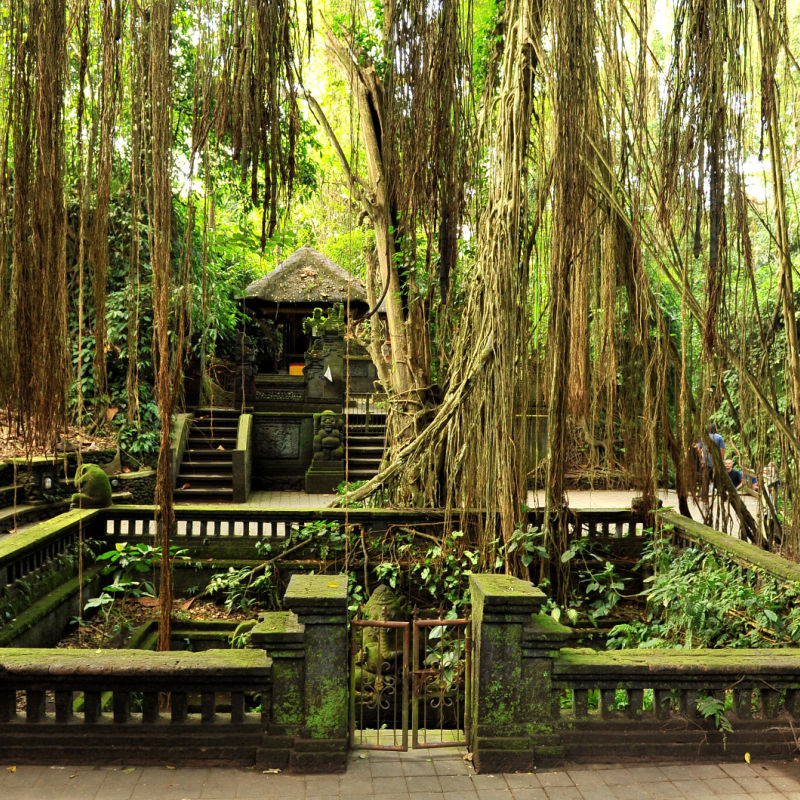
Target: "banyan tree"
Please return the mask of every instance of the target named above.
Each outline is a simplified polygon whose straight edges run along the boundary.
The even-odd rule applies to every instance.
[[[500,542],[514,535],[532,481],[544,486],[547,539],[554,555],[566,549],[563,518],[570,469],[599,484],[635,486],[652,509],[658,486],[675,485],[683,512],[693,488],[693,444],[715,419],[753,468],[779,460],[794,531],[797,527],[800,379],[794,274],[797,220],[797,1],[681,0],[668,4],[625,0],[511,0],[503,4],[390,0],[378,5],[353,3],[347,15],[281,0],[200,0],[93,5],[84,0],[0,0],[0,230],[0,403],[29,445],[52,446],[68,417],[99,428],[109,416],[109,366],[124,350],[108,331],[125,328],[126,418],[136,424],[141,375],[152,380],[161,421],[169,421],[178,401],[187,352],[203,366],[212,353],[209,268],[235,260],[224,247],[239,235],[220,225],[222,186],[242,205],[235,224],[255,231],[261,251],[290,234],[309,150],[325,147],[344,180],[349,228],[368,232],[368,247],[343,266],[364,271],[365,299],[358,315],[371,323],[373,356],[390,409],[388,467],[349,498],[363,498],[380,487],[392,501],[480,511],[480,519],[500,520],[500,541],[491,526],[478,534],[484,564],[494,565]],[[162,425],[158,500],[165,537],[172,525],[167,459],[169,424]],[[319,95],[322,50],[347,91],[344,104]],[[106,307],[112,273],[124,275],[126,323],[111,319]],[[547,417],[546,459],[532,464],[531,420]],[[744,530],[755,536],[753,522],[730,496]],[[376,319],[385,313],[387,337]]]

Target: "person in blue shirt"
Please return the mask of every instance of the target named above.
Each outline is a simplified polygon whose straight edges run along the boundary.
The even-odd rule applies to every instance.
[[[713,460],[711,454],[707,449],[705,444],[702,440],[697,443],[696,447],[699,458],[700,468],[700,481],[701,499],[708,500],[709,486],[713,476]],[[715,424],[711,422],[708,427],[708,435],[712,445],[716,445],[719,449],[720,453],[720,458],[724,459],[725,446],[723,438],[717,431]]]
[[[740,470],[734,468],[733,464],[733,460],[729,458],[724,461],[725,468],[734,487],[737,491],[742,486],[743,474]]]

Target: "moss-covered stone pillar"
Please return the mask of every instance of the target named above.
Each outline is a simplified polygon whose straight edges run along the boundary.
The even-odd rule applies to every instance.
[[[327,772],[345,770],[348,741],[348,690],[347,576],[341,575],[335,576],[317,575],[293,575],[284,598],[284,607],[294,613],[304,629],[303,726],[294,743],[292,767],[303,772]]]
[[[261,747],[257,754],[257,765],[262,768],[287,768],[291,763],[295,740],[304,729],[305,627],[291,611],[265,613],[253,628],[251,634],[251,647],[265,649],[272,660],[272,695],[270,707],[262,706],[265,726],[265,731]]]
[[[475,768],[481,772],[529,770],[535,766],[537,750],[545,751],[551,759],[559,747],[555,727],[557,716],[554,704],[557,698],[551,683],[553,654],[562,644],[569,630],[539,612],[546,598],[545,594],[529,582],[503,575],[471,575],[473,658],[471,704],[471,746]]]

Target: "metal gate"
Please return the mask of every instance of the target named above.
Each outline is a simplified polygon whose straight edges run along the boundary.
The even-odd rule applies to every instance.
[[[410,729],[413,748],[464,746],[469,738],[469,719],[470,627],[467,619],[417,619],[412,622],[356,620],[351,623],[351,651],[350,742],[354,748],[407,751]]]

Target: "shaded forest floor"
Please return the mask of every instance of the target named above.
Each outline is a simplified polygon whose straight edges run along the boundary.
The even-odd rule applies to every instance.
[[[34,457],[52,455],[53,447],[35,446],[26,450],[25,442],[18,426],[5,409],[0,408],[0,462],[14,458]],[[117,445],[116,438],[106,432],[90,434],[86,429],[73,426],[68,426],[62,433],[56,451],[97,450],[114,449]]]

